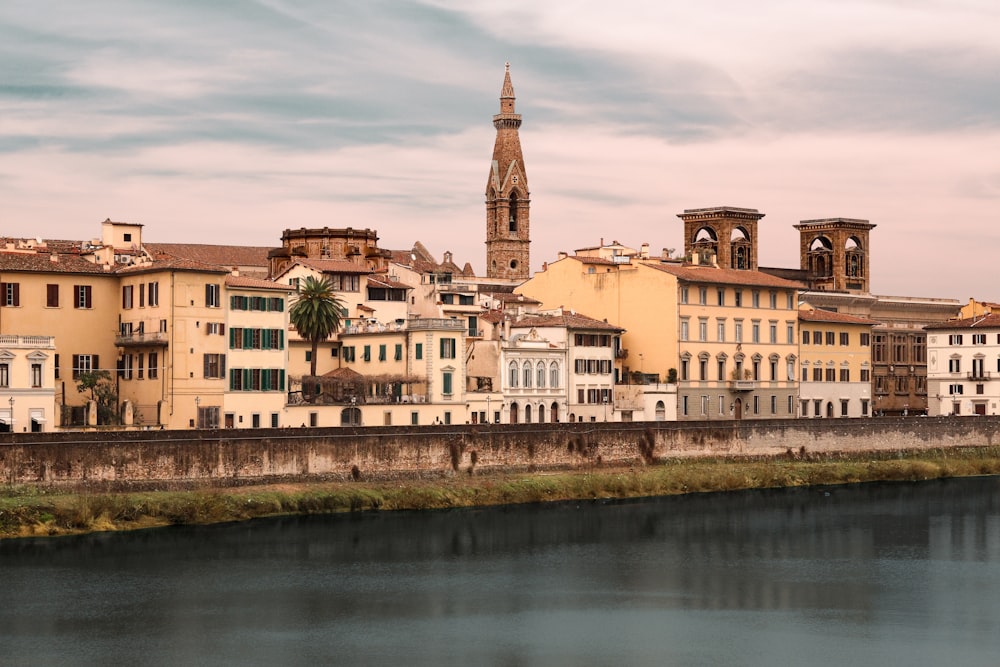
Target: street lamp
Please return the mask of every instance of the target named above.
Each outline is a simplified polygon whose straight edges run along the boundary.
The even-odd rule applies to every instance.
[[[491,396],[487,394],[486,400],[487,406],[486,423],[492,423],[493,417],[491,411]]]
[[[13,396],[11,396],[8,401],[10,406],[10,431],[13,432],[14,428],[14,410],[15,400]]]

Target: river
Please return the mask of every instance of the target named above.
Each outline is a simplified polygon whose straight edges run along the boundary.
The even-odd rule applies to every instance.
[[[0,664],[7,665],[639,665],[1000,665],[1000,477],[696,495],[625,502],[590,502],[474,510],[364,514],[273,519],[234,524],[0,542]]]

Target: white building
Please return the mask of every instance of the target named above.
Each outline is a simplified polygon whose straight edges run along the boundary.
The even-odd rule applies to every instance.
[[[933,416],[946,415],[1000,415],[1000,328],[1000,314],[989,314],[970,318],[955,320],[927,326],[928,370],[928,413]]]

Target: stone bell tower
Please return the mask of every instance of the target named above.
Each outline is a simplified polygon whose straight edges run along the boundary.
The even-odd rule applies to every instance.
[[[827,218],[829,219],[806,220],[794,226],[800,233],[800,266],[807,274],[811,289],[842,291],[857,293],[870,293],[869,261],[870,251],[870,231],[876,226],[867,220],[844,218]]]
[[[500,113],[493,117],[493,123],[497,131],[488,181],[486,187],[486,212],[487,224],[486,237],[487,257],[486,274],[488,278],[508,280],[525,280],[530,277],[529,262],[530,227],[529,223],[530,197],[518,131],[521,124],[521,116],[515,112],[515,97],[507,62],[500,98]]]

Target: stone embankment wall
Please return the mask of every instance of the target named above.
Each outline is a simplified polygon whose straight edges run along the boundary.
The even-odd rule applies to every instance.
[[[418,476],[436,476],[473,471],[567,469],[620,464],[634,465],[681,457],[791,455],[993,445],[1000,417],[903,418],[747,421],[727,423],[663,422],[429,426],[358,428],[83,432],[0,435],[0,484],[93,484],[128,487],[204,484],[243,484],[269,481],[323,479],[393,479]]]

